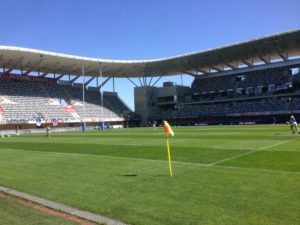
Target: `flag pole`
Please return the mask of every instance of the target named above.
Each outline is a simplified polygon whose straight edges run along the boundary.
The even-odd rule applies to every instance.
[[[169,141],[168,134],[166,134],[166,138],[167,148],[168,161],[169,171],[170,177],[172,177],[172,172],[171,157],[170,150]]]

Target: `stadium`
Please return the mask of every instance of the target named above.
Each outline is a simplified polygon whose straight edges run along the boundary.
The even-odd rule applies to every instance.
[[[11,46],[0,46],[0,130],[1,134],[0,163],[0,195],[3,224],[29,224],[33,221],[39,221],[37,217],[9,202],[10,198],[2,196],[2,192],[82,218],[94,224],[133,224],[148,225],[219,224],[294,225],[299,224],[299,161],[299,134],[290,134],[289,126],[285,125],[291,114],[300,120],[300,29],[296,29],[210,49],[166,58],[147,60],[110,60],[71,55]],[[114,83],[115,79],[128,79],[134,86],[134,112],[127,106],[113,86],[112,92],[102,90],[109,80]],[[176,137],[170,139],[173,165],[173,177],[169,177],[165,150],[165,137],[162,126],[164,120],[168,121],[173,128]],[[193,76],[193,82],[188,86],[169,81],[160,86],[156,85],[161,78],[184,75]],[[49,217],[49,224],[70,224]],[[51,138],[45,138],[46,126],[51,126]],[[62,204],[61,208],[47,200]],[[24,192],[39,197],[33,199]],[[12,218],[20,218],[19,223]]]
[[[37,124],[41,125],[50,122],[58,126],[69,127],[77,127],[83,123],[91,126],[106,122],[117,127],[146,125],[155,121],[169,120],[175,125],[260,123],[285,122],[290,113],[299,114],[300,106],[299,91],[300,85],[300,61],[299,30],[281,33],[204,51],[162,59],[134,61],[119,61],[96,59],[7,46],[0,46],[0,56],[2,69],[1,78],[0,120],[2,129],[10,128],[13,123],[25,128],[32,128]],[[132,112],[120,98],[114,89],[110,92],[103,92],[102,87],[111,79],[129,79],[135,86],[135,112]],[[172,82],[165,82],[162,87],[154,86],[163,76],[187,74],[195,78],[190,87],[180,85],[176,85]],[[139,84],[131,79],[138,77]],[[95,86],[87,86],[93,82]],[[82,83],[76,83],[80,78]]]

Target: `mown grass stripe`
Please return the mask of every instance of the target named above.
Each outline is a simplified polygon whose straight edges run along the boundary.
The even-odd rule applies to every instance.
[[[43,154],[56,155],[65,155],[70,156],[68,155],[75,156],[85,157],[89,157],[96,158],[94,157],[102,158],[106,158],[124,160],[141,161],[159,163],[163,163],[167,164],[167,161],[161,160],[146,159],[138,158],[125,157],[113,156],[101,155],[85,154],[75,153],[55,152],[48,152],[38,151],[23,149],[18,149],[0,148],[0,150],[4,150],[15,151],[39,153]],[[300,173],[300,172],[294,171],[274,170],[266,169],[244,168],[246,167],[230,166],[220,165],[209,163],[194,163],[190,162],[172,161],[173,165],[174,164],[189,166],[205,167],[224,168],[239,170],[245,170],[260,171],[271,172],[292,173]]]

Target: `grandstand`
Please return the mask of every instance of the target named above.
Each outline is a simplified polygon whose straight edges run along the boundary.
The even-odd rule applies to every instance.
[[[245,120],[259,122],[272,122],[274,117],[278,117],[278,119],[286,120],[286,115],[292,113],[296,114],[300,113],[300,92],[299,88],[300,68],[300,60],[294,60],[292,65],[276,67],[273,65],[268,68],[259,69],[259,66],[255,67],[247,72],[238,72],[234,71],[232,74],[219,76],[201,76],[195,79],[190,89],[184,93],[184,97],[179,101],[170,103],[167,110],[161,107],[157,107],[157,109],[152,116],[153,121],[162,117],[183,122],[185,121],[204,122],[217,123],[239,123]]]
[[[289,113],[300,114],[300,30],[297,29],[222,47],[163,59],[131,61],[96,59],[7,46],[0,46],[0,66],[2,70],[0,77],[0,121],[2,128],[9,128],[11,124],[35,125],[38,120],[41,124],[55,121],[60,126],[76,126],[83,122],[95,125],[100,122],[108,122],[119,124],[140,118],[139,124],[146,125],[149,120],[157,120],[168,119],[175,123],[186,124],[207,124],[261,122],[269,122],[275,117],[283,121]],[[115,90],[111,92],[102,92],[103,86],[112,78],[126,78],[135,85],[135,112],[132,112],[120,98]],[[186,74],[195,78],[193,82],[189,88],[166,81],[162,87],[154,86],[163,76]],[[132,78],[139,78],[140,86]],[[82,83],[75,82],[82,77]],[[94,81],[96,85],[88,87]],[[86,82],[85,77],[90,77]]]
[[[39,120],[45,123],[53,123],[54,120],[64,126],[73,124],[78,124],[82,122],[89,122],[92,124],[98,122],[106,121],[119,123],[124,121],[123,112],[130,112],[126,105],[120,100],[116,94],[104,93],[86,90],[85,95],[85,101],[82,100],[81,90],[75,87],[65,86],[56,84],[56,80],[51,78],[43,78],[26,76],[22,76],[15,74],[2,73],[0,76],[0,93],[1,119],[2,123],[8,124],[21,124],[25,125],[32,124],[34,126]],[[105,102],[101,103],[101,94],[104,95]]]

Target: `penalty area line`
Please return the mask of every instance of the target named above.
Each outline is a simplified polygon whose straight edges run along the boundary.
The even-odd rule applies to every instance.
[[[259,148],[256,150],[249,150],[249,152],[243,153],[230,157],[224,159],[208,164],[209,166],[213,166],[222,162],[223,162],[237,158],[247,155],[255,153],[261,151],[269,149],[273,147],[287,143],[293,141],[293,139],[291,140],[283,141],[275,144],[269,145]]]

